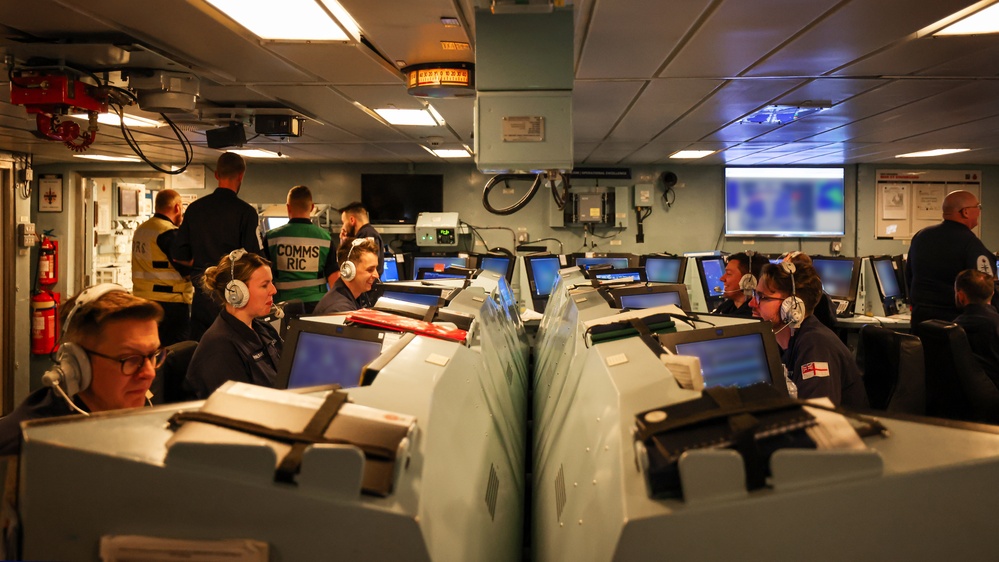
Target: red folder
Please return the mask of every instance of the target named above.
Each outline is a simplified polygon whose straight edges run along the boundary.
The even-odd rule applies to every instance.
[[[444,328],[431,323],[381,311],[366,308],[348,313],[347,320],[351,322],[391,330],[409,332],[436,338],[450,340],[464,343],[467,335],[466,330]]]

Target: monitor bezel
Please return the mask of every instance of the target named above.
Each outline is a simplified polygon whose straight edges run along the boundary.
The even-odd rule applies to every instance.
[[[590,255],[585,254],[587,253],[574,253],[566,255],[568,266],[580,266],[577,262],[578,259],[598,259],[602,258],[615,259],[619,259],[623,258],[628,260],[628,268],[638,267],[639,263],[639,260],[637,255],[629,253],[601,253]]]
[[[852,303],[856,302],[859,285],[859,280],[862,269],[861,264],[862,259],[857,257],[837,256],[824,256],[818,255],[816,256],[811,256],[812,266],[821,279],[819,268],[815,267],[815,261],[832,261],[853,262],[852,274],[849,287],[849,295],[845,296],[835,295],[826,291],[823,283],[823,291],[832,299],[846,301]]]
[[[685,278],[688,258],[681,256],[672,256],[661,254],[648,254],[640,256],[639,267],[646,268],[646,278],[648,275],[646,264],[649,259],[658,260],[678,260],[680,263],[678,274],[678,278],[674,283],[683,283]],[[656,281],[650,281],[652,283],[668,283],[670,282]]]
[[[711,291],[708,284],[703,265],[703,262],[709,260],[720,260],[722,264],[722,272],[727,264],[727,256],[698,256],[694,258],[699,279],[703,292],[707,309],[712,310],[725,299],[724,294],[715,296],[711,295]]]
[[[439,300],[435,306],[440,307],[445,305],[452,289],[446,287],[436,286],[397,284],[377,284],[374,289],[374,303],[387,292],[421,294],[431,295],[436,294]]]
[[[610,294],[614,302],[615,307],[620,309],[624,307],[621,302],[621,296],[641,295],[657,293],[678,293],[680,296],[680,307],[684,312],[691,312],[691,305],[689,296],[686,285],[681,283],[672,284],[658,283],[640,286],[636,286],[622,287],[611,289]]]
[[[431,268],[421,268],[417,271],[416,280],[426,280],[429,273],[438,273],[451,275],[454,277],[440,278],[444,280],[458,280],[471,278],[474,271],[468,271],[463,268],[460,272],[456,271],[449,267],[439,272]],[[432,281],[437,279],[431,278]]]
[[[537,254],[524,257],[525,270],[528,278],[529,290],[533,300],[537,303],[537,301],[546,301],[550,297],[551,293],[542,295],[537,292],[533,263],[535,260],[554,259],[558,265],[556,272],[556,278],[558,275],[558,271],[565,267],[564,263],[561,256],[556,254]]]
[[[395,255],[384,256],[384,263],[387,264],[390,262],[394,263],[396,272],[397,278],[393,280],[388,280],[380,277],[380,282],[390,283],[404,280],[403,276],[400,272],[400,264]],[[384,273],[384,266],[383,271]]]
[[[607,273],[620,274],[634,274],[637,278],[630,281],[635,282],[647,283],[646,271],[642,268],[626,268],[622,269],[612,268],[601,268],[599,269],[584,269],[583,273],[586,278],[592,280],[597,280],[599,274]],[[611,283],[616,282],[629,282],[625,279],[608,279],[600,281]]]
[[[884,301],[887,296],[884,289],[881,274],[877,269],[875,265],[876,262],[887,262],[892,265],[892,270],[900,295],[894,298],[905,299],[905,293],[904,284],[899,277],[897,269],[897,263],[893,257],[888,255],[881,256],[871,256],[869,260],[871,268],[880,300]]]
[[[326,322],[319,322],[302,319],[292,319],[288,328],[283,346],[275,384],[278,389],[288,389],[291,374],[300,334],[304,332],[326,336],[339,337],[383,344],[385,331]],[[363,369],[358,374],[358,386],[360,386]]]
[[[416,262],[421,259],[439,259],[443,260],[448,259],[460,259],[464,260],[464,264],[446,264],[445,269],[450,266],[457,265],[460,267],[469,267],[469,256],[456,253],[435,254],[431,253],[417,253],[409,256],[410,271],[411,277],[407,280],[416,280],[420,269]]]
[[[657,334],[659,341],[663,347],[675,354],[677,344],[694,343],[709,340],[715,340],[750,335],[760,335],[762,340],[770,374],[770,385],[783,395],[787,396],[787,386],[783,372],[783,364],[781,360],[781,352],[773,332],[773,325],[766,321],[751,321],[744,323],[673,332],[674,333]]]
[[[475,256],[476,267],[479,271],[484,270],[481,265],[481,261],[483,258],[506,259],[507,261],[507,270],[504,275],[508,283],[512,283],[513,275],[515,267],[516,257],[503,254],[480,254]]]

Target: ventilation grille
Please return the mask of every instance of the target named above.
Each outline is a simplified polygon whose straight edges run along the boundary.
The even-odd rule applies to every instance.
[[[557,515],[557,519],[561,522],[564,507],[566,502],[565,484],[564,475],[564,468],[561,464],[559,471],[555,480],[555,496]]]
[[[508,386],[512,386],[513,375],[513,371],[512,373],[513,367],[510,365],[508,365],[505,371],[505,375],[508,382]]]
[[[485,497],[485,501],[489,511],[491,519],[494,520],[498,496],[499,481],[494,464],[491,464]]]

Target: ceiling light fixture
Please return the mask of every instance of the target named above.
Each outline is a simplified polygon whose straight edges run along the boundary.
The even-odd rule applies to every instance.
[[[95,154],[74,154],[73,156],[78,158],[101,161],[116,162],[142,162],[139,158],[135,157],[117,156],[110,156]]]
[[[287,158],[287,156],[279,152],[274,152],[262,149],[235,149],[227,151],[238,154],[241,156],[251,158]]]
[[[999,4],[993,4],[951,24],[934,33],[934,35],[940,36],[961,35],[979,35],[999,33]]]
[[[740,124],[752,124],[781,125],[789,123],[814,114],[831,107],[831,102],[805,102],[800,105],[770,105],[748,115],[739,121]]]
[[[374,111],[389,123],[393,125],[412,126],[439,126],[439,124],[430,112],[424,109],[408,109],[386,108],[379,108]]]
[[[471,154],[465,149],[433,149],[431,150],[437,157],[450,159],[459,158],[470,158]]]
[[[235,21],[262,39],[277,41],[343,41],[358,40],[359,32],[356,24],[343,7],[334,0],[284,0],[280,3],[267,0],[205,0],[210,4]]]
[[[959,148],[957,149],[936,149],[897,155],[896,158],[907,158],[930,157],[965,152],[971,150],[966,148]]]
[[[669,158],[674,159],[697,159],[705,157],[715,153],[717,151],[711,150],[681,150],[670,155]]]
[[[159,127],[163,124],[156,120],[125,114],[124,115],[124,120],[126,127]],[[121,125],[121,120],[116,113],[100,113],[97,117],[98,122],[102,124],[117,127]],[[87,114],[72,114],[70,117],[87,121],[89,118]]]
[[[463,97],[470,97],[475,94],[474,71],[475,63],[465,62],[445,62],[443,63],[425,63],[408,66],[401,70],[407,75],[407,90],[410,95],[421,97],[440,98]]]

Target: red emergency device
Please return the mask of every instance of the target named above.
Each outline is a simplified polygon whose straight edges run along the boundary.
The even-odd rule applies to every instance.
[[[58,294],[47,291],[41,291],[31,297],[31,353],[37,355],[46,355],[52,353],[55,349],[57,341],[58,325],[57,319],[58,301]]]

